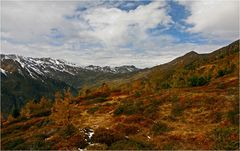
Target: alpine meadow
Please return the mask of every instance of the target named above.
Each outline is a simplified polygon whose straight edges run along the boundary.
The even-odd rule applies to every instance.
[[[138,1],[120,0],[96,0],[92,1],[82,0],[69,1],[65,0],[1,0],[1,51],[0,55],[1,93],[1,150],[147,150],[239,150],[239,72],[239,8],[240,4],[238,0],[142,0]]]

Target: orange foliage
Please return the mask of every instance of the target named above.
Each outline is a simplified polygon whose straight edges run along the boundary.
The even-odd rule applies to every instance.
[[[77,106],[73,105],[73,97],[70,91],[70,89],[69,89],[64,92],[64,97],[62,97],[62,94],[58,92],[56,92],[55,96],[55,100],[54,104],[52,108],[52,115],[51,113],[50,117],[57,125],[70,125],[72,122],[73,117],[76,115],[76,107]]]

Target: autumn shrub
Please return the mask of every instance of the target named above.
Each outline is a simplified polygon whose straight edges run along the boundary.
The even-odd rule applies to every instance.
[[[156,115],[157,111],[158,113],[158,108],[161,103],[162,105],[162,101],[158,100],[151,100],[149,104],[145,105],[144,108],[143,115],[149,118],[153,118],[152,119],[156,118],[157,113]]]
[[[143,142],[132,140],[121,140],[119,141],[118,141],[112,144],[109,148],[111,150],[150,150],[152,149],[151,145],[147,144]]]
[[[179,103],[178,101],[177,103],[173,103],[172,110],[171,111],[171,115],[177,117],[175,116],[179,116],[182,115],[183,111],[184,113],[185,107],[184,105]]]
[[[98,143],[107,144],[109,146],[113,143],[120,140],[124,139],[124,136],[121,134],[113,130],[104,128],[99,128],[97,129],[96,129],[92,137],[92,139],[94,143]]]
[[[141,114],[147,117],[151,118],[155,117],[156,112],[157,114],[158,106],[163,103],[162,102],[161,100],[150,100],[146,103],[145,103],[141,100],[136,101],[132,100],[128,100],[123,102],[115,109],[114,114],[115,115],[119,115],[123,114],[126,115]]]
[[[115,130],[122,133],[123,134],[128,135],[137,134],[139,132],[139,128],[137,126],[133,125],[119,124],[115,126],[114,129]]]
[[[68,143],[71,144],[72,147],[75,147],[83,149],[88,146],[88,142],[86,140],[84,134],[77,134],[79,135],[75,135],[71,137],[68,139]]]
[[[9,120],[7,125],[14,124],[14,123],[23,122],[29,120],[25,117],[20,117],[16,118],[10,121]]]
[[[158,110],[158,106],[152,105],[150,105],[146,107],[143,113],[146,117],[153,118],[155,118],[157,110]]]
[[[77,128],[76,128],[71,124],[69,124],[65,126],[60,130],[60,135],[65,138],[65,137],[69,137],[76,133],[77,132]]]
[[[170,102],[175,103],[179,101],[179,97],[176,95],[172,95],[170,96],[166,99]]]
[[[213,121],[216,122],[220,122],[222,119],[223,115],[224,114],[220,112],[216,112],[214,115],[214,117]]]
[[[105,144],[96,143],[89,145],[86,147],[86,150],[107,150],[108,148],[109,147]]]
[[[132,116],[128,116],[126,119],[125,118],[123,122],[126,123],[130,123],[128,124],[135,123],[139,123],[144,121],[145,119],[145,117],[141,115],[130,115]]]
[[[52,105],[50,101],[43,97],[39,100],[41,101],[37,103],[34,101],[33,100],[28,102],[22,109],[21,112],[21,116],[24,117],[36,117],[47,116],[51,114],[51,107]]]
[[[11,129],[12,131],[16,131],[16,130],[20,131],[24,131],[29,129],[32,125],[28,124],[16,124],[12,126]]]
[[[51,143],[43,141],[44,140],[38,140],[34,142],[31,144],[31,150],[50,150],[51,148]]]
[[[33,136],[35,138],[41,140],[43,140],[49,136],[46,134],[37,134]]]
[[[175,148],[175,143],[170,143],[172,142],[165,144],[164,144],[162,149],[165,150],[174,150]]]
[[[94,99],[89,99],[86,103],[86,105],[94,104],[98,103],[102,103],[108,100],[107,99],[108,96],[99,96],[97,97],[92,98]]]
[[[47,111],[42,111],[37,113],[30,116],[31,118],[36,117],[41,117],[48,116],[52,113],[51,112],[50,110],[45,110]]]
[[[39,128],[47,125],[51,123],[52,122],[48,119],[46,119],[40,122],[36,123],[36,126]]]
[[[154,123],[151,129],[153,133],[154,134],[158,135],[168,131],[171,129],[167,126],[168,125],[159,121],[155,123]]]
[[[32,137],[33,141],[32,143],[31,141],[30,148],[32,150],[49,150],[51,149],[51,145],[53,145],[49,142],[46,142],[45,139],[50,136],[46,134],[36,134],[38,135],[34,135],[33,139]]]
[[[220,89],[224,89],[225,85],[224,87],[224,84],[220,83],[218,85],[217,83],[217,88]]]
[[[16,138],[12,140],[11,140],[4,144],[1,144],[2,149],[7,150],[14,150],[14,148],[15,148],[19,145],[25,142],[26,141],[22,138]]]
[[[83,99],[89,100],[97,98],[108,98],[106,97],[110,96],[110,92],[94,92],[96,93],[91,93],[93,94],[89,95]]]
[[[228,127],[224,127],[222,128],[217,128],[213,130],[214,137],[213,137],[215,142],[214,149],[219,150],[238,150],[239,148],[239,130],[238,128]]]
[[[114,111],[114,115],[119,115],[123,114],[128,115],[137,114],[142,112],[144,108],[143,102],[141,101],[126,101],[122,103],[118,106],[118,108]]]

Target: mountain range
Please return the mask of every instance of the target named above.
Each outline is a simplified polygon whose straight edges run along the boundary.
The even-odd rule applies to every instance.
[[[103,67],[90,65],[83,67],[60,59],[44,58],[39,58],[25,57],[12,54],[10,55],[1,54],[1,87],[2,91],[1,95],[2,101],[2,113],[10,113],[13,108],[21,108],[28,100],[33,99],[39,100],[42,96],[53,97],[54,92],[70,88],[73,94],[77,94],[79,90],[88,87],[90,88],[98,86],[104,83],[108,83],[113,87],[125,86],[126,88],[130,90],[129,83],[140,82],[142,87],[150,87],[154,89],[159,89],[171,87],[185,87],[189,86],[189,79],[192,75],[203,74],[205,76],[195,78],[201,78],[203,83],[208,83],[212,76],[216,76],[219,69],[224,67],[227,68],[234,68],[234,64],[218,62],[216,61],[221,59],[226,55],[230,55],[239,51],[239,41],[236,41],[227,46],[208,54],[199,54],[193,51],[190,52],[181,57],[175,59],[171,62],[150,68],[143,69],[139,69],[134,66],[127,66],[113,67],[107,66]],[[201,69],[195,70],[194,69],[201,67]],[[206,65],[210,63],[213,65]],[[217,64],[220,67],[216,67]]]
[[[1,92],[2,98],[3,112],[7,112],[11,111],[15,107],[20,108],[24,104],[26,100],[33,99],[38,99],[42,96],[52,97],[52,94],[56,91],[61,91],[65,89],[70,88],[75,95],[80,87],[81,88],[84,85],[93,85],[97,83],[97,81],[107,80],[128,75],[126,74],[135,73],[141,70],[133,66],[127,66],[113,67],[107,66],[103,67],[90,65],[85,67],[81,66],[62,60],[58,59],[46,58],[39,58],[25,57],[12,54],[9,55],[1,54],[1,70],[2,94]]]

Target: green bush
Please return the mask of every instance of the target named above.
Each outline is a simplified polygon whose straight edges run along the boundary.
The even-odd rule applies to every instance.
[[[206,77],[199,76],[201,77],[196,76],[192,76],[187,80],[189,81],[189,85],[194,87],[195,86],[202,86],[208,84],[211,78],[210,76]]]
[[[237,125],[239,124],[239,109],[237,105],[233,110],[229,111],[227,116],[231,123]]]
[[[46,134],[36,134],[38,135],[34,135],[34,139],[35,138],[39,140],[43,140],[49,136]]]
[[[230,67],[227,68],[227,67],[223,69],[219,69],[217,74],[217,78],[218,78],[231,73],[235,71],[236,69],[237,68],[235,64],[231,64]]]
[[[224,70],[218,70],[217,77],[221,77],[225,75],[226,73],[226,71]]]
[[[15,139],[10,141],[5,144],[2,144],[2,149],[7,150],[14,150],[14,148],[21,144],[25,142],[26,141],[22,138],[17,138]]]
[[[99,106],[95,107],[93,107],[88,109],[87,112],[87,113],[92,114],[94,114],[99,108]]]
[[[161,86],[162,89],[167,89],[171,88],[170,84],[168,83],[163,83]]]
[[[51,123],[52,122],[48,119],[46,119],[36,124],[37,127],[39,128],[47,125]]]
[[[190,63],[184,66],[184,69],[189,70],[195,70],[196,66],[193,62],[191,63]]]
[[[128,115],[137,114],[143,112],[143,107],[144,109],[143,102],[141,101],[126,101],[128,102],[124,101],[126,102],[121,103],[118,107],[114,112],[114,115],[119,115],[123,114]]]
[[[86,102],[87,105],[93,104],[102,103],[106,101],[107,101],[107,96],[104,95],[104,96],[95,97],[91,99]]]
[[[228,127],[224,127],[226,128],[216,128],[213,133],[214,133],[214,137],[215,143],[214,149],[219,150],[238,150],[239,148],[239,130],[236,128]]]
[[[136,92],[135,92],[134,96],[136,97],[140,97],[141,95],[142,94],[138,91]]]
[[[19,117],[20,115],[19,109],[15,108],[14,108],[12,112],[12,116],[15,118]]]
[[[51,148],[51,146],[52,144],[48,142],[46,142],[43,140],[37,140],[33,142],[31,146],[31,150],[50,150]]]
[[[114,114],[114,115],[118,116],[116,115],[120,115],[124,112],[124,108],[121,104],[120,107],[119,105],[117,109],[115,109]]]
[[[170,130],[168,126],[166,125],[168,124],[163,123],[159,121],[159,122],[154,123],[154,125],[153,125],[151,130],[152,130],[153,133],[157,135],[161,134]]]
[[[168,143],[163,145],[163,150],[174,150],[175,146],[176,143]]]
[[[127,115],[140,114],[150,118],[154,118],[158,110],[158,106],[163,103],[162,102],[161,100],[150,100],[147,104],[145,103],[144,105],[143,101],[135,101],[130,100],[123,102],[115,109],[114,114],[115,115],[119,115],[123,114]]]

